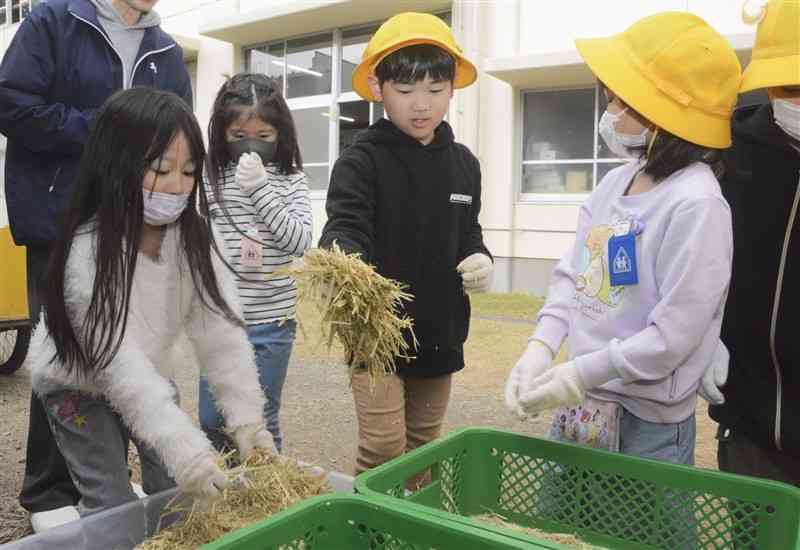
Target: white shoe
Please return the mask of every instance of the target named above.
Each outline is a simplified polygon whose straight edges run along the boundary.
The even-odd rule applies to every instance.
[[[31,514],[30,522],[35,533],[39,533],[71,522],[81,518],[75,506],[66,506],[55,509]]]
[[[131,485],[134,492],[140,499],[145,498],[148,496],[143,490],[142,486],[134,482],[131,482]]]

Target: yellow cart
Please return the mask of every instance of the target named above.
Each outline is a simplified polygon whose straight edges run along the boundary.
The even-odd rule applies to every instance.
[[[28,297],[26,249],[15,245],[8,227],[1,227],[0,232],[0,375],[12,374],[21,366],[26,356],[32,330]]]

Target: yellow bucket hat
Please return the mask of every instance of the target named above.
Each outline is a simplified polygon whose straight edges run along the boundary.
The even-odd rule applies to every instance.
[[[740,92],[746,92],[756,89],[790,85],[800,85],[800,0],[771,0],[767,2],[747,3],[742,15],[746,23],[759,22],[751,60],[744,73]]]
[[[741,77],[741,67],[734,51],[727,41],[702,19],[686,12],[665,12],[641,19],[623,32],[610,37],[576,40],[577,49],[598,79],[633,109],[661,128],[687,141],[710,148],[728,148],[731,143],[730,119],[736,103]]]
[[[430,14],[409,12],[395,15],[384,23],[371,38],[362,56],[362,60],[353,72],[352,81],[353,89],[363,98],[368,101],[377,101],[368,87],[368,78],[373,72],[375,67],[388,55],[404,47],[421,44],[429,44],[440,47],[450,53],[456,61],[454,88],[463,88],[473,83],[477,77],[476,67],[465,58],[448,25],[438,17]]]

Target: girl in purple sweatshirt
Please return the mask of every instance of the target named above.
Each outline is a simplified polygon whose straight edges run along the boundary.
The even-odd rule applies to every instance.
[[[526,351],[512,370],[506,388],[506,405],[519,414],[534,414],[557,406],[551,438],[690,465],[694,461],[695,409],[699,383],[717,348],[732,262],[731,213],[718,184],[722,150],[730,145],[730,118],[736,102],[741,69],[732,47],[702,19],[685,12],[668,12],[641,19],[624,32],[609,38],[577,40],[577,48],[603,87],[609,105],[598,126],[610,150],[632,161],[608,173],[581,208],[574,247],[565,255],[553,273],[547,300]],[[553,358],[567,338],[568,361],[553,367]]]

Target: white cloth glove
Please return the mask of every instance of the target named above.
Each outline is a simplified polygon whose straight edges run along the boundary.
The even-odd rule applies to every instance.
[[[728,376],[730,357],[729,351],[722,341],[720,340],[710,363],[703,374],[698,392],[701,397],[711,404],[720,405],[725,402],[724,396],[720,390],[725,384]]]
[[[462,276],[463,284],[465,290],[475,292],[486,292],[489,288],[491,283],[493,270],[493,262],[487,255],[480,253],[476,253],[469,256],[459,263],[456,269]]]
[[[251,456],[255,449],[261,449],[266,451],[270,454],[277,455],[277,451],[272,434],[261,425],[257,424],[251,424],[240,426],[234,430],[232,436],[239,453],[240,460],[245,460]]]
[[[209,499],[218,497],[227,484],[227,477],[217,464],[218,456],[211,451],[200,455],[183,468],[176,477],[176,483],[179,491],[196,499]]]
[[[531,415],[560,406],[572,406],[580,403],[585,399],[586,390],[584,382],[574,361],[570,361],[558,365],[547,370],[531,382],[531,390],[521,395],[519,399],[522,409],[527,413]]]
[[[506,407],[510,414],[515,414],[523,419],[526,415],[519,402],[519,398],[530,391],[532,381],[552,367],[553,353],[545,344],[537,340],[530,340],[525,351],[511,370],[505,386],[505,401]]]
[[[242,154],[238,162],[235,174],[235,178],[237,183],[241,189],[247,191],[252,189],[261,184],[266,183],[267,175],[263,165],[261,157],[256,153],[251,152]]]

